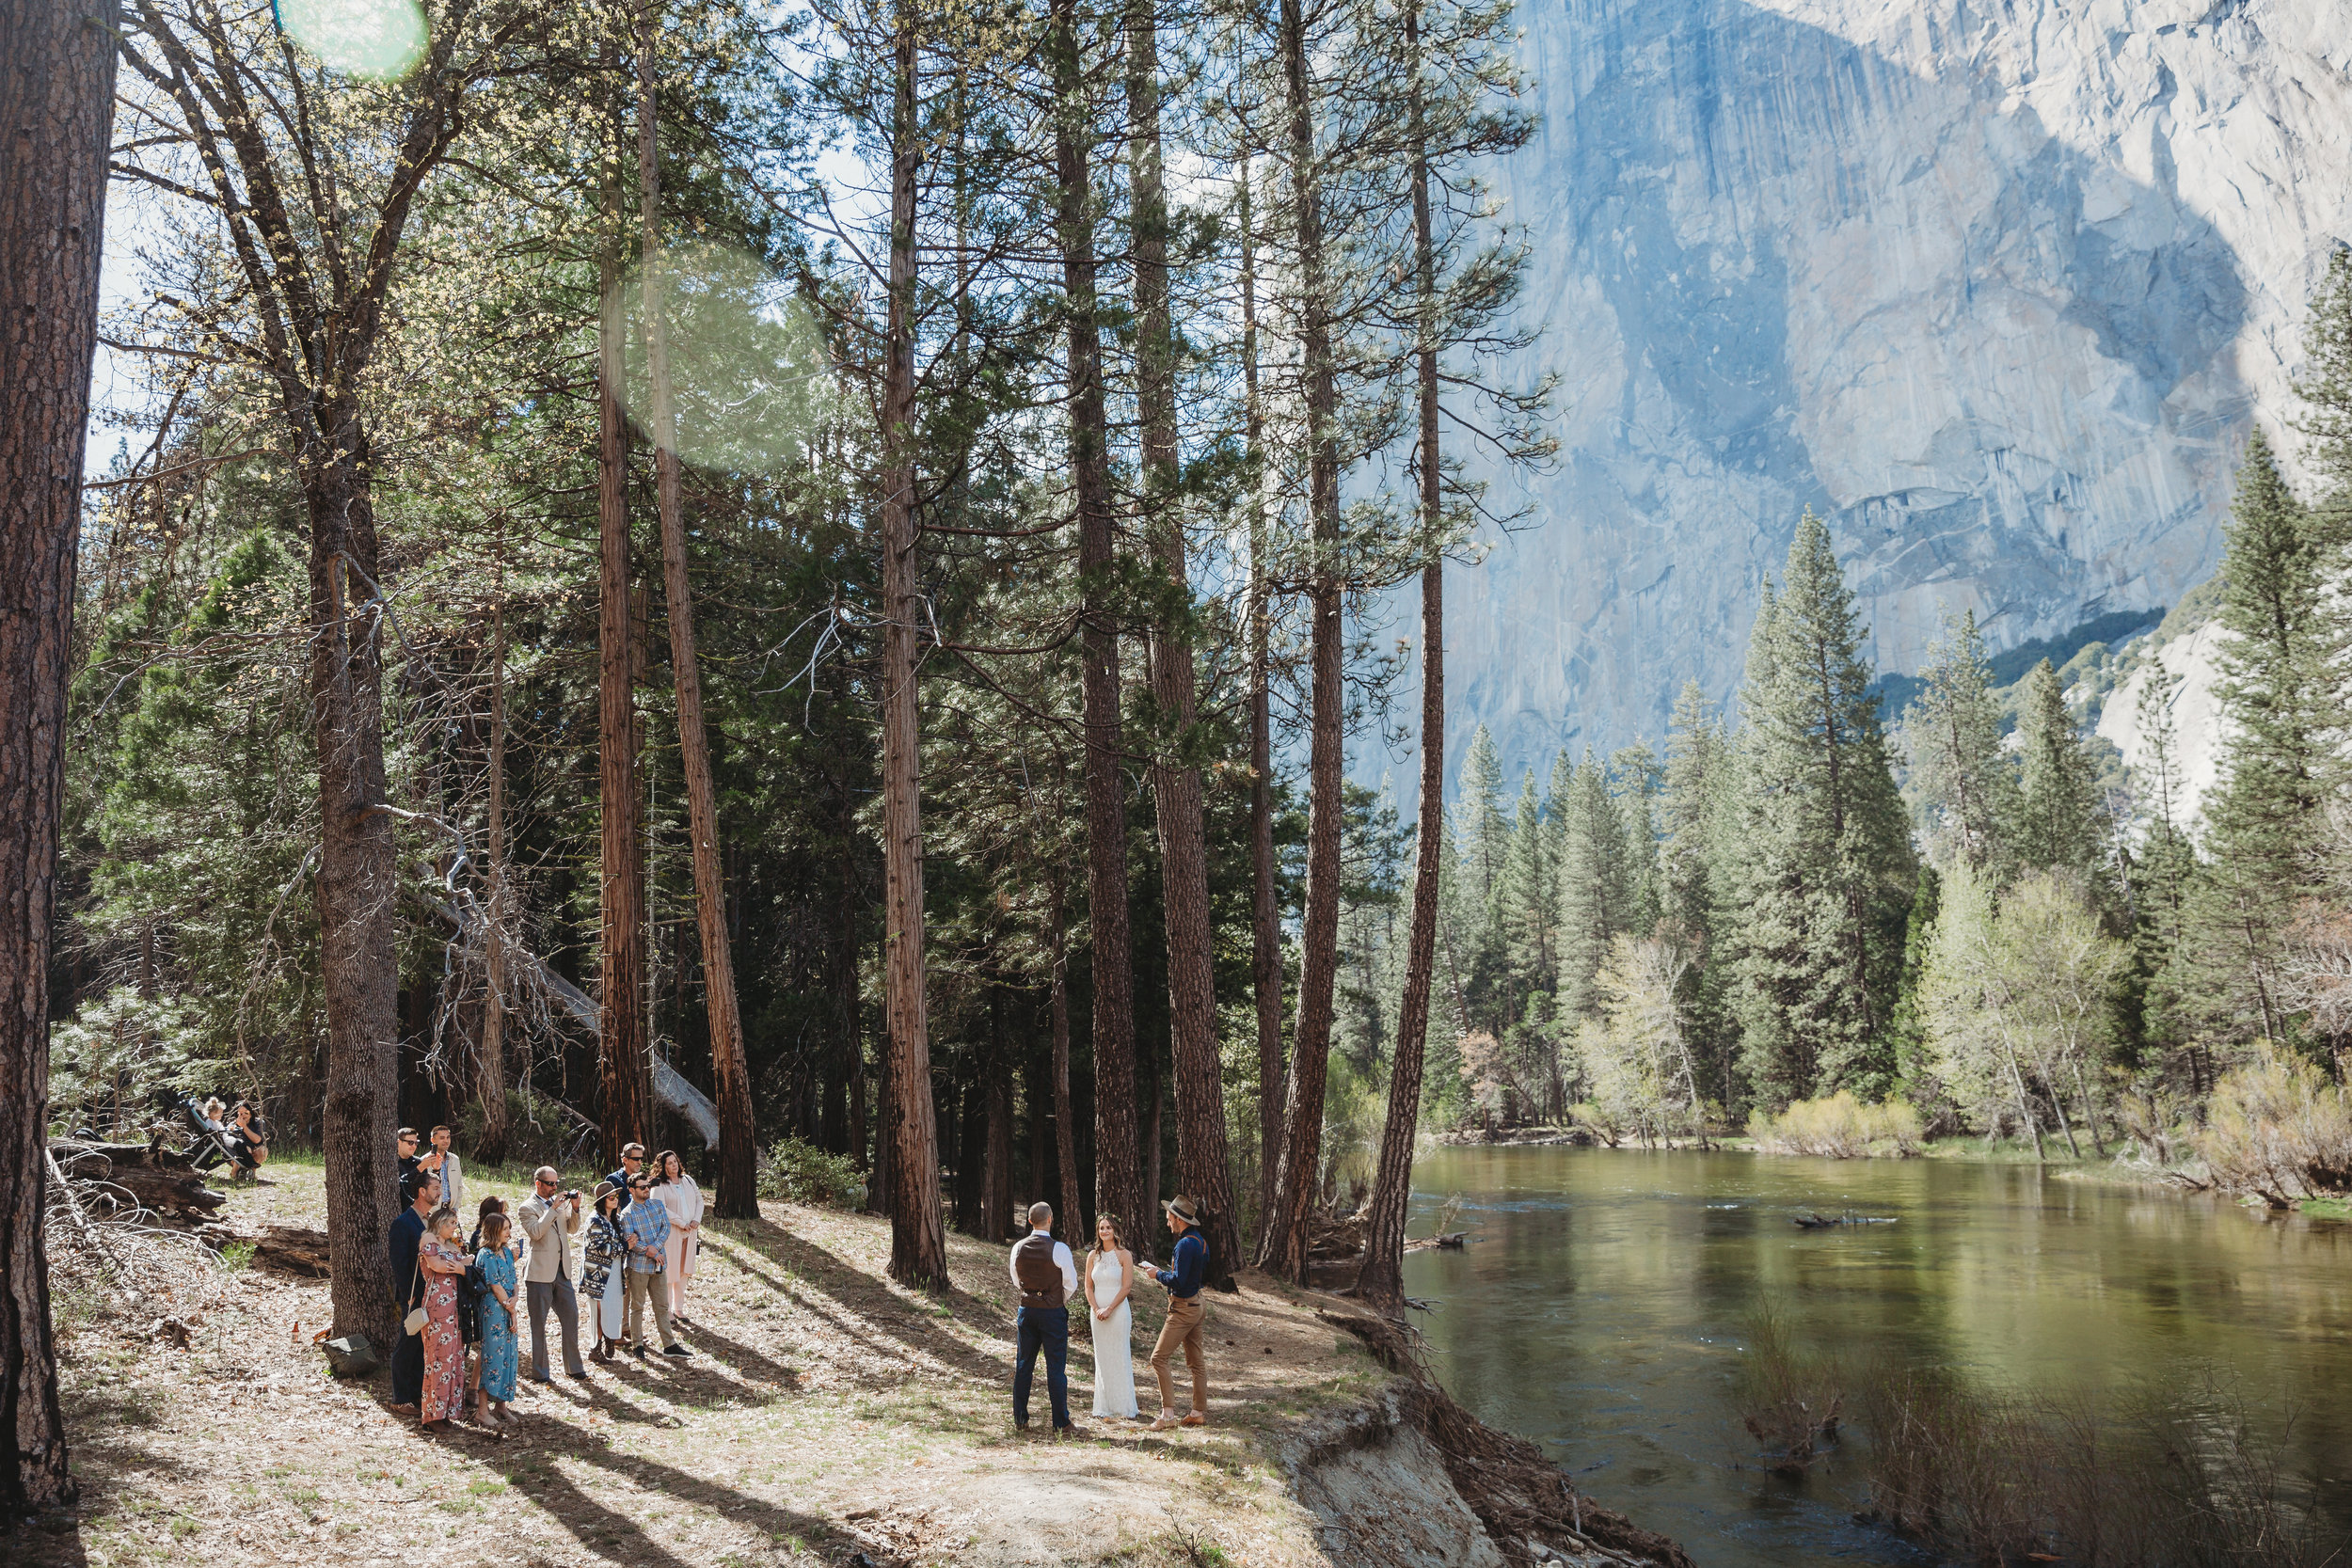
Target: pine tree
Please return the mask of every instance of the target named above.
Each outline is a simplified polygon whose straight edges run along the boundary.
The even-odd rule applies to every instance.
[[[1527,772],[1494,895],[1495,923],[1503,942],[1504,956],[1518,996],[1522,999],[1551,988],[1555,971],[1553,930],[1555,869],[1551,858],[1551,834],[1541,810],[1533,769]]]
[[[1502,808],[1502,772],[1500,753],[1487,728],[1482,723],[1475,727],[1463,765],[1457,811],[1464,855],[1478,898],[1491,899],[1506,851],[1510,824]]]
[[[2221,695],[2233,727],[2224,747],[2222,783],[2206,803],[2205,872],[2189,881],[2185,940],[2172,956],[2163,983],[2189,1031],[2221,1038],[2281,1038],[2286,1026],[2278,999],[2277,967],[2281,939],[2298,900],[2321,886],[2330,678],[2324,619],[2323,564],[2328,554],[2318,521],[2293,497],[2259,429],[2249,438],[2225,541],[2220,624],[2233,635],[2223,642]]]
[[[2352,250],[2340,244],[2330,252],[2323,280],[2311,300],[2304,338],[2307,370],[2295,383],[2295,393],[2306,407],[2296,427],[2307,439],[2308,466],[2320,486],[2317,522],[2328,544],[2338,546],[2352,539]]]
[[[1611,938],[1628,927],[1628,855],[1624,820],[1609,792],[1606,769],[1588,752],[1571,773],[1563,804],[1559,874],[1558,1014],[1570,1026],[1590,1016],[1597,1003],[1594,981],[1609,952]]]
[[[1652,935],[1664,911],[1658,816],[1661,771],[1656,755],[1645,743],[1637,742],[1612,753],[1609,770],[1626,848],[1624,879],[1625,901],[1621,915],[1624,928],[1638,936]]]
[[[2087,881],[2099,863],[2106,836],[2091,759],[2051,662],[2045,657],[2029,673],[2021,699],[2018,730],[2021,780],[2011,837],[2017,860],[2028,868],[2070,871]]]
[[[1758,1098],[1782,1102],[1841,1085],[1876,1092],[1891,1082],[1894,1066],[1888,1025],[1897,988],[1915,863],[1861,648],[1864,633],[1822,521],[1808,509],[1798,525],[1781,589],[1766,593],[1751,643],[1740,743],[1746,795],[1745,939],[1740,965],[1744,1062]]]
[[[1904,718],[1902,731],[1909,753],[1908,791],[1918,816],[1931,859],[1946,864],[1957,856],[1977,871],[1999,874],[2009,855],[2002,832],[2017,815],[2016,768],[2002,746],[2000,711],[1972,610],[1945,617],[1941,638],[1930,647],[1924,690]]]

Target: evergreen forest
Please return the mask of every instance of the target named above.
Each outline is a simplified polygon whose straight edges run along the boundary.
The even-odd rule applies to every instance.
[[[2198,601],[2226,633],[2224,782],[2191,803],[2167,730],[2169,687],[2146,684],[2153,764],[2118,768],[2052,661],[1999,684],[1973,617],[1955,614],[1904,711],[1889,716],[1828,522],[1807,511],[1766,594],[1730,704],[1687,688],[1657,743],[1569,756],[1513,784],[1483,731],[1445,780],[1442,584],[1493,529],[1578,524],[1498,513],[1478,477],[1547,463],[1549,384],[1515,377],[1541,324],[1518,298],[1527,252],[1487,182],[1532,134],[1503,0],[1222,0],[1196,10],[1075,0],[320,4],[125,0],[113,169],[144,277],[100,336],[141,390],[114,413],[112,467],[87,488],[72,621],[60,890],[50,968],[53,1126],[110,1135],[151,1118],[158,1092],[249,1096],[285,1144],[326,1150],[341,1322],[380,1319],[390,1125],[453,1123],[469,1158],[576,1162],[632,1137],[688,1150],[726,1212],[841,1161],[892,1225],[898,1279],[944,1278],[943,1227],[1005,1239],[1018,1200],[1136,1216],[1180,1190],[1206,1205],[1213,1256],[1304,1277],[1313,1227],[1371,1198],[1375,1277],[1418,1134],[1574,1127],[1608,1141],[1716,1140],[1828,1097],[1910,1107],[1915,1131],[2172,1159],[2217,1114],[2278,1117],[2344,1077],[2352,1015],[2342,553],[2352,541],[2352,261],[2336,255],[2308,326],[2293,462],[2248,442],[2217,587]],[[1363,786],[1349,766],[1391,725],[1423,758],[1410,801]],[[1421,713],[1396,710],[1417,660]]]

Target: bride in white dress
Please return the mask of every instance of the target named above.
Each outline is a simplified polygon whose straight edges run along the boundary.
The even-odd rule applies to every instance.
[[[1095,1372],[1093,1415],[1097,1418],[1140,1417],[1134,1383],[1131,1339],[1132,1315],[1128,1298],[1136,1276],[1133,1255],[1122,1247],[1115,1220],[1107,1214],[1098,1220],[1096,1247],[1089,1256],[1085,1291],[1089,1308]]]

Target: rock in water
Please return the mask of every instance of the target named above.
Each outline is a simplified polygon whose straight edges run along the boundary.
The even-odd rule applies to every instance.
[[[1527,309],[1551,328],[1518,369],[1560,374],[1557,471],[1525,480],[1497,476],[1495,504],[1531,504],[1539,528],[1502,540],[1485,569],[1458,572],[1449,606],[1454,768],[1478,719],[1494,728],[1511,777],[1561,746],[1657,737],[1686,675],[1721,700],[1736,687],[1762,572],[1778,572],[1803,507],[1827,515],[1885,670],[1915,672],[1944,606],[1976,609],[1994,651],[2120,610],[2169,605],[2216,568],[2231,476],[2249,419],[2260,416],[2283,450],[2305,300],[2331,245],[2351,240],[2352,0],[1557,0],[1519,10],[1540,133],[1497,177],[1533,247]]]

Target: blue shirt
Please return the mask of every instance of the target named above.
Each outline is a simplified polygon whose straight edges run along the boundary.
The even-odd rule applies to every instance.
[[[1196,1229],[1188,1227],[1175,1243],[1172,1257],[1173,1270],[1156,1271],[1158,1282],[1170,1288],[1172,1295],[1178,1299],[1189,1299],[1197,1295],[1200,1288],[1207,1259],[1207,1247]]]
[[[665,1205],[658,1199],[633,1202],[623,1210],[620,1218],[621,1227],[631,1244],[628,1265],[632,1273],[660,1273],[664,1266],[663,1250],[671,1231]],[[651,1259],[636,1248],[647,1244],[654,1249]]]

